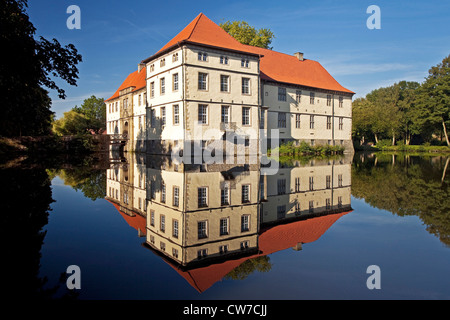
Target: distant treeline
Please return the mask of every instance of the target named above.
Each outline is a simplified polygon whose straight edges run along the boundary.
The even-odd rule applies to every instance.
[[[450,54],[442,62],[430,69],[427,77],[423,83],[403,81],[390,86],[373,90],[363,98],[356,99],[353,103],[353,124],[352,133],[354,141],[362,145],[371,142],[378,144],[384,139],[389,139],[389,143],[393,145],[397,143],[406,145],[427,143],[436,144],[446,143],[450,147],[447,129],[450,124]]]

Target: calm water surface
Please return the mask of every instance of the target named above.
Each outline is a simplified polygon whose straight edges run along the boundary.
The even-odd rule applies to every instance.
[[[6,282],[12,295],[56,298],[70,296],[80,299],[435,299],[450,299],[450,236],[449,158],[357,153],[354,157],[292,161],[281,164],[277,174],[264,176],[258,165],[238,166],[175,165],[165,158],[128,155],[124,158],[100,163],[85,161],[81,164],[45,164],[27,163],[3,166],[1,170],[4,201],[2,246],[9,276]],[[81,290],[66,290],[66,267],[77,264],[81,271]],[[366,283],[369,276],[366,269],[373,264],[379,266],[381,288],[369,290]]]

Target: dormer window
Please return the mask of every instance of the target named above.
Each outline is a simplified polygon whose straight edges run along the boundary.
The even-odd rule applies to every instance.
[[[222,64],[226,64],[227,66],[228,62],[228,57],[226,56],[220,56],[220,63]]]
[[[208,57],[207,53],[203,52],[198,52],[198,60],[201,61],[207,61],[207,57]]]

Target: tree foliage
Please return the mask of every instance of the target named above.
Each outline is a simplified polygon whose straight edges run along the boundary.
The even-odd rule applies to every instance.
[[[272,41],[275,37],[273,33],[270,29],[262,28],[257,30],[257,29],[251,26],[245,21],[227,21],[219,25],[223,29],[232,36],[238,41],[243,44],[270,49],[273,48],[269,47]]]
[[[51,104],[47,89],[56,90],[60,98],[66,98],[65,91],[56,84],[53,78],[58,77],[70,85],[76,85],[78,74],[77,64],[82,61],[82,57],[72,44],[63,47],[56,39],[48,40],[42,37],[35,38],[36,30],[26,13],[27,0],[1,0],[0,5],[0,46],[3,50],[0,62],[0,87],[2,99],[2,106],[0,110],[0,135],[7,136],[30,135],[41,135],[50,133],[52,111],[50,110]]]
[[[414,215],[419,217],[426,226],[427,231],[439,238],[445,245],[450,246],[450,200],[449,194],[450,177],[446,172],[450,161],[448,157],[441,157],[425,158],[406,155],[400,156],[389,154],[378,153],[373,156],[364,158],[364,162],[356,158],[352,168],[352,196],[362,200],[374,207],[389,211],[399,216]]]
[[[76,106],[69,111],[64,113],[63,117],[53,122],[52,131],[59,136],[70,135],[75,135],[86,134],[94,132],[98,133],[105,129],[106,123],[106,108],[103,98],[98,98],[93,95],[89,98],[85,99],[80,107]]]
[[[103,98],[97,98],[94,94],[92,96],[84,100],[80,107],[75,106],[72,110],[81,114],[84,115],[89,122],[90,129],[92,129],[95,131],[99,131],[100,129],[105,130],[106,128],[106,106]]]
[[[373,90],[363,98],[356,99],[353,104],[353,126],[352,131],[354,139],[359,139],[362,144],[366,138],[374,139],[377,144],[380,138],[390,138],[393,144],[400,138],[408,145],[415,136],[420,141],[431,141],[433,136],[437,137],[443,134],[448,145],[450,145],[448,137],[447,129],[450,124],[450,55],[439,64],[431,68],[428,76],[423,83],[403,81],[390,86]]]

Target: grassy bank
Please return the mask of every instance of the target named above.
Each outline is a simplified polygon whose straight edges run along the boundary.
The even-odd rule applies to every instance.
[[[302,142],[298,145],[296,145],[292,142],[288,142],[279,146],[279,147],[271,150],[267,153],[272,154],[278,151],[279,156],[310,156],[331,155],[342,154],[344,151],[344,147],[339,145],[340,146],[324,145],[318,145],[312,146],[306,142]]]
[[[446,146],[419,145],[399,145],[391,146],[384,145],[380,146],[355,146],[355,151],[372,151],[374,152],[379,151],[394,152],[417,153],[421,154],[424,153],[450,154],[450,147]]]

